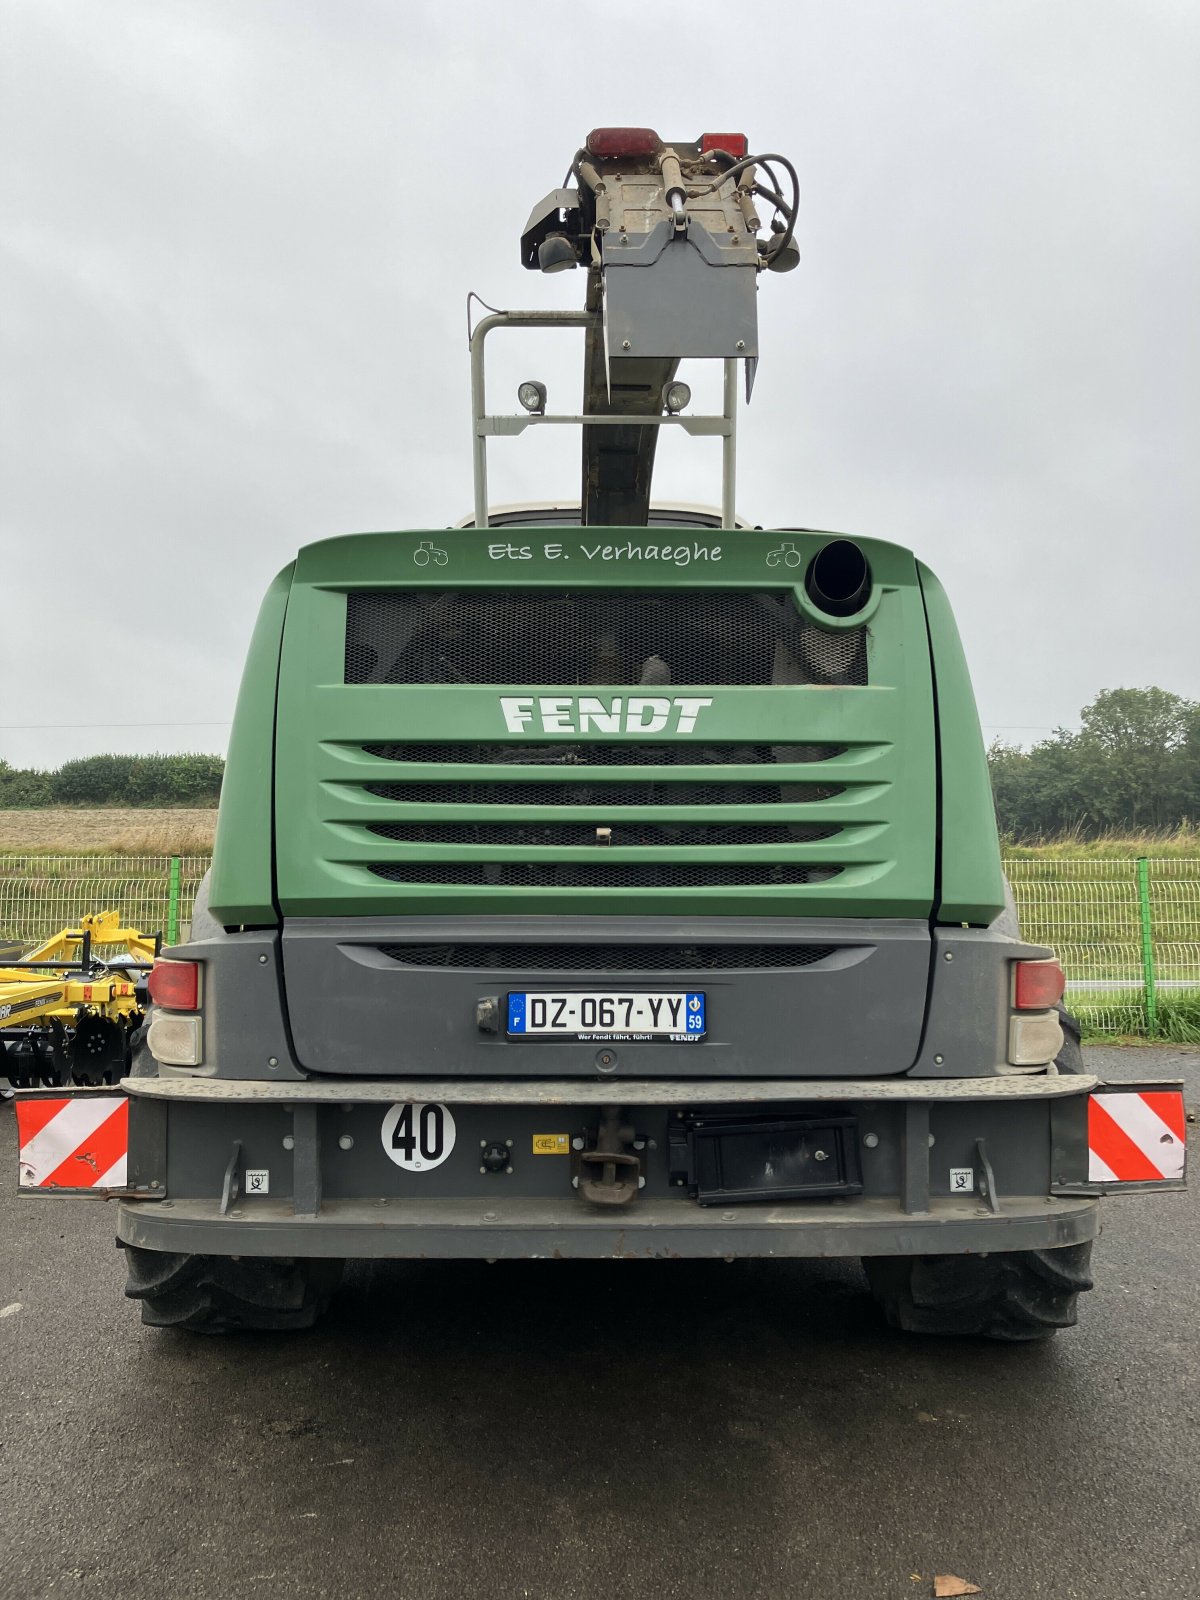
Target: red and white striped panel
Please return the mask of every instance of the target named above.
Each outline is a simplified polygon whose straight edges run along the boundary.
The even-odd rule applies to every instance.
[[[19,1098],[16,1106],[19,1146],[19,1187],[27,1189],[89,1189],[97,1191],[126,1187],[128,1146],[128,1099],[123,1094]]]
[[[1089,1154],[1089,1181],[1099,1183],[1180,1181],[1184,1175],[1186,1126],[1183,1093],[1177,1090],[1108,1090],[1090,1095],[1088,1132]]]

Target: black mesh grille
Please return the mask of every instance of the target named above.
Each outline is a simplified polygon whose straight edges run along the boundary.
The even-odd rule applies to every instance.
[[[807,621],[787,592],[688,589],[665,592],[598,590],[560,591],[349,591],[344,680],[350,684],[414,684],[681,685],[864,684],[866,680],[866,628],[826,629]]]
[[[728,969],[754,970],[802,968],[826,959],[835,952],[836,946],[792,944],[619,945],[536,944],[405,944],[380,946],[381,953],[400,964],[413,967],[507,971],[665,972],[691,972]]]
[[[793,863],[661,863],[603,864],[502,862],[440,863],[406,862],[369,864],[371,873],[394,883],[496,886],[518,888],[592,888],[615,889],[646,887],[676,888],[733,887],[823,883],[842,872],[841,866],[810,866]]]
[[[827,839],[841,832],[842,824],[757,824],[643,823],[605,824],[602,819],[596,823],[570,822],[536,823],[436,823],[406,822],[369,824],[370,833],[397,842],[440,844],[506,845],[540,848],[564,846],[592,847],[609,845],[634,847],[783,845]],[[606,840],[599,840],[596,831],[604,826],[611,836]]]
[[[416,763],[463,763],[569,767],[705,765],[773,765],[779,763],[821,762],[845,753],[847,746],[824,744],[769,746],[758,744],[702,744],[680,742],[666,745],[607,743],[565,745],[560,741],[540,744],[435,743],[375,743],[362,746],[365,754],[390,761]]]
[[[375,797],[398,802],[495,805],[639,806],[808,803],[834,797],[844,792],[841,785],[791,784],[752,782],[627,782],[589,779],[569,782],[545,781],[524,782],[475,780],[467,781],[377,783],[364,786]]]

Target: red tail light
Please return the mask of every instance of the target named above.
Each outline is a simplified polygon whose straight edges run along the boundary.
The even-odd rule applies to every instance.
[[[194,1011],[198,1009],[199,975],[199,963],[160,959],[155,962],[148,981],[149,995],[154,1004],[167,1010]]]
[[[716,150],[725,150],[737,159],[742,159],[748,155],[748,140],[746,135],[735,133],[706,133],[701,136],[700,144],[701,152],[706,154]]]
[[[1015,964],[1014,1005],[1018,1010],[1046,1010],[1056,1005],[1063,995],[1065,986],[1065,977],[1061,966],[1056,958],[1032,961],[1020,961]]]
[[[588,136],[586,146],[589,153],[598,158],[642,157],[654,155],[662,148],[662,142],[657,133],[650,128],[618,127],[594,129]]]

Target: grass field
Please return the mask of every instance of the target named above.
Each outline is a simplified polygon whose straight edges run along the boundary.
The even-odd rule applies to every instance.
[[[216,809],[40,808],[36,809],[0,809],[0,852],[15,852],[158,855],[186,855],[212,852],[217,814]]]
[[[1036,843],[1002,840],[1002,853],[1008,860],[1135,860],[1140,857],[1164,859],[1200,859],[1200,828],[1183,823],[1178,828],[1134,835],[1114,833],[1090,840],[1073,833]]]

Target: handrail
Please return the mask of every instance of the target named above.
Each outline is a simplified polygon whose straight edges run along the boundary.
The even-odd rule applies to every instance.
[[[489,436],[511,436],[537,425],[611,426],[621,424],[643,426],[678,426],[691,436],[719,436],[722,440],[722,529],[736,528],[736,359],[724,359],[723,409],[721,415],[671,415],[649,416],[633,414],[490,415],[486,414],[484,345],[487,335],[499,327],[593,328],[601,322],[600,314],[586,311],[496,311],[480,320],[470,332],[474,517],[475,527],[489,527],[487,476],[487,440]]]

